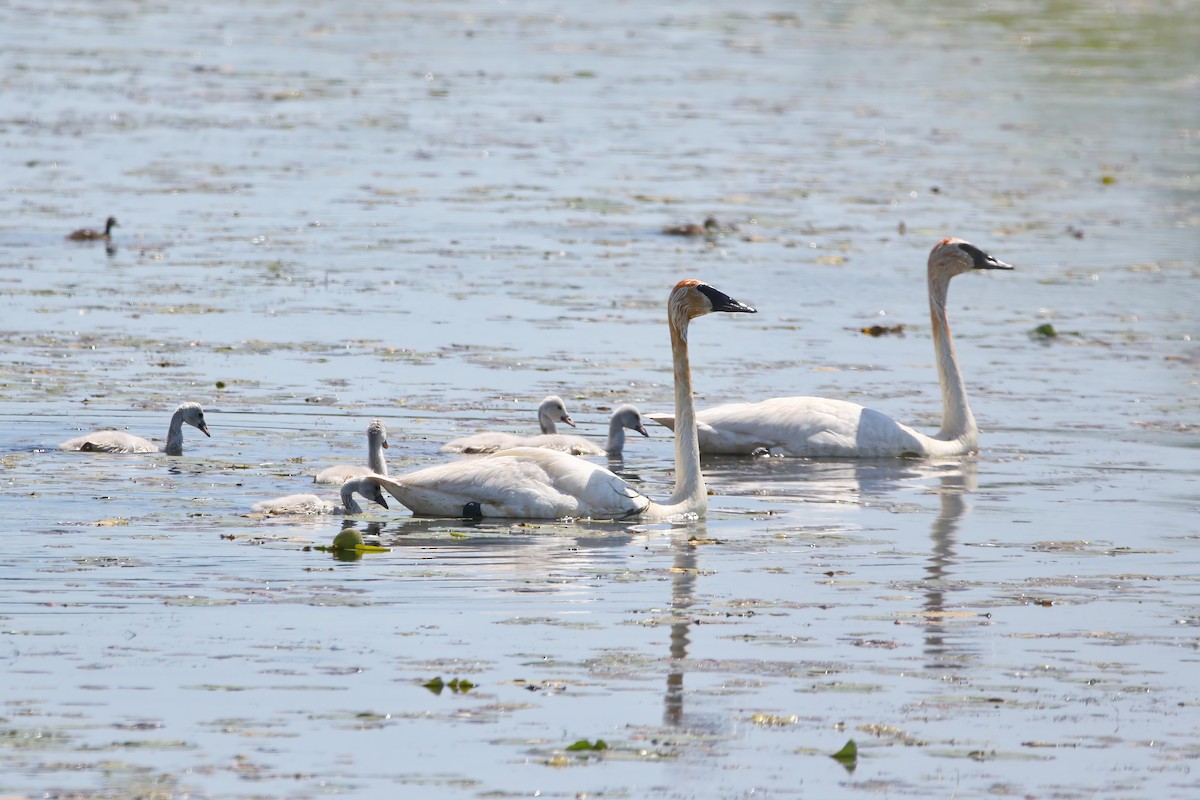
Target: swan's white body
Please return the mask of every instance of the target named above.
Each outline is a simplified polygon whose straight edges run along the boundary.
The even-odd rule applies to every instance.
[[[694,408],[687,345],[687,328],[691,319],[715,311],[754,313],[753,309],[700,282],[688,279],[676,285],[669,298],[668,313],[674,368],[676,417],[683,422],[675,436],[676,486],[671,498],[665,503],[654,502],[607,469],[562,452],[538,448],[520,448],[502,451],[479,459],[451,462],[394,478],[370,477],[416,514],[431,516],[471,516],[548,519],[573,518],[665,520],[703,515],[707,507],[707,491],[702,478],[694,420]]]
[[[368,477],[350,478],[343,484],[340,491],[341,506],[311,494],[296,494],[258,502],[252,508],[252,512],[272,516],[288,515],[359,514],[364,512],[353,496],[355,492],[387,509],[387,503],[378,485]]]
[[[373,474],[387,476],[387,465],[383,450],[388,448],[386,425],[379,419],[372,419],[367,430],[368,452],[368,465],[338,465],[326,468],[314,476],[314,483],[340,485],[352,478]]]
[[[484,454],[519,446],[530,437],[500,432],[485,432],[453,440],[442,447],[440,452],[449,453]],[[562,422],[573,428],[575,424],[567,411],[561,398],[551,395],[542,400],[538,408],[539,425],[542,435],[557,435],[557,422]]]
[[[636,407],[631,405],[624,405],[615,410],[610,420],[608,437],[604,447],[587,438],[577,435],[551,433],[520,439],[505,450],[514,447],[529,447],[555,450],[578,456],[606,456],[616,459],[622,458],[626,438],[625,429],[633,430],[645,436],[649,436],[642,422],[640,413]]]
[[[167,455],[182,455],[183,436],[182,427],[185,423],[197,428],[207,436],[211,436],[205,421],[201,405],[194,403],[184,403],[177,408],[171,419],[165,446],[161,448],[150,440],[121,431],[109,430],[95,431],[86,435],[73,438],[60,444],[59,449],[67,451],[120,453],[149,453],[162,451]]]
[[[620,519],[643,514],[653,503],[607,469],[564,452],[539,448],[515,448],[469,460],[446,463],[395,478],[369,477],[418,515],[445,517],[473,516],[542,519],[577,518]]]
[[[766,452],[773,455],[823,457],[898,457],[957,456],[973,452],[978,446],[978,428],[968,403],[966,391],[946,317],[946,297],[950,278],[972,269],[1013,269],[961,239],[945,239],[932,249],[928,263],[928,286],[934,344],[943,403],[943,419],[940,431],[934,436],[926,435],[879,412],[851,402],[815,397],[780,397],[757,402],[721,405],[697,413],[697,425],[701,453],[713,454],[748,455]],[[650,415],[651,419],[670,428],[675,424],[673,415]]]

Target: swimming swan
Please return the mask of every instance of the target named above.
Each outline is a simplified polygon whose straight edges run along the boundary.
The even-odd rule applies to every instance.
[[[60,450],[69,451],[123,453],[146,453],[159,452],[160,448],[154,442],[122,431],[100,430],[78,437],[73,438],[59,445]],[[206,435],[211,437],[200,405],[196,403],[184,403],[177,408],[171,419],[166,444],[161,450],[167,455],[177,456],[182,454],[183,436],[182,427],[184,423],[194,426]]]
[[[974,452],[978,443],[978,428],[970,408],[946,317],[947,288],[952,277],[973,269],[1013,269],[1011,265],[996,259],[964,240],[949,238],[938,243],[929,254],[927,276],[934,345],[942,395],[943,417],[941,430],[932,438],[879,412],[851,402],[814,397],[780,397],[753,403],[726,404],[702,411],[697,415],[700,449],[702,453],[742,455],[765,452],[788,456],[842,457],[955,456]],[[673,427],[673,415],[650,415],[651,419],[669,428]]]
[[[648,433],[644,426],[639,410],[633,405],[625,404],[616,409],[610,419],[608,437],[604,448],[583,436],[562,434],[546,434],[526,438],[513,446],[543,448],[561,451],[578,456],[596,456],[605,455],[614,459],[622,458],[626,438],[625,429],[633,430],[647,437]]]
[[[453,440],[442,447],[440,452],[449,453],[465,453],[470,454],[493,453],[503,449],[519,446],[526,437],[513,434],[497,432],[486,432]],[[538,419],[542,435],[553,435],[557,433],[556,422],[562,422],[574,428],[575,424],[567,411],[561,398],[551,395],[542,400],[538,408]]]
[[[394,479],[372,476],[364,479],[376,482],[417,515],[454,517],[471,516],[552,519],[579,517],[602,519],[638,518],[649,521],[703,515],[707,507],[707,492],[700,469],[687,341],[688,326],[692,319],[715,311],[752,313],[756,310],[699,281],[686,279],[675,286],[668,300],[668,318],[673,358],[676,417],[682,422],[675,437],[675,489],[667,503],[658,503],[645,496],[609,470],[566,453],[538,448],[515,448],[472,460],[456,461],[402,475]]]
[[[73,232],[65,237],[70,241],[87,241],[110,240],[112,228],[120,226],[115,217],[110,216],[107,219],[104,231],[103,232],[91,229],[80,229]]]
[[[340,485],[351,478],[372,474],[387,475],[387,465],[383,450],[388,448],[386,425],[379,419],[372,419],[367,428],[368,456],[368,465],[338,465],[327,468],[314,475],[314,483]]]
[[[341,505],[337,505],[312,494],[295,494],[259,502],[252,507],[252,512],[272,516],[289,515],[360,514],[364,512],[352,495],[356,493],[388,509],[388,505],[378,485],[371,481],[369,477],[350,478],[343,483],[340,491]]]

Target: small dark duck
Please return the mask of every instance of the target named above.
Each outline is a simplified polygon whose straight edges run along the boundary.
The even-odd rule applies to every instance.
[[[106,241],[111,240],[111,232],[114,227],[119,227],[119,224],[115,217],[109,216],[106,222],[104,232],[91,229],[80,229],[73,232],[66,237],[69,241],[97,241],[102,240]]]

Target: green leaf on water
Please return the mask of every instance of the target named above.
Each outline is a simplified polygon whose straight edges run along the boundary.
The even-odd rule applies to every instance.
[[[454,693],[465,693],[476,687],[476,684],[471,683],[469,680],[456,678],[446,684]]]
[[[850,772],[853,772],[857,764],[858,751],[856,743],[853,739],[849,739],[843,747],[837,752],[830,756],[837,761]]]
[[[1053,338],[1059,335],[1051,323],[1044,323],[1031,330],[1028,334],[1034,338]]]
[[[445,683],[440,676],[421,684],[423,687],[435,694],[440,694],[445,687]]]
[[[593,743],[585,739],[581,739],[570,745],[565,748],[566,751],[601,751],[609,749],[607,743],[602,739],[598,739]]]

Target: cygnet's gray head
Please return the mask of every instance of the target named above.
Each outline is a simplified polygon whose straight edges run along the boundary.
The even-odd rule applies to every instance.
[[[543,433],[554,433],[556,422],[562,422],[574,428],[575,424],[566,409],[564,402],[560,397],[552,395],[542,400],[538,408],[540,425]]]
[[[211,435],[206,424],[202,407],[198,403],[191,402],[180,405],[177,411],[182,413],[182,421],[198,429],[211,439]]]
[[[634,405],[627,404],[619,407],[614,411],[612,419],[617,422],[624,428],[636,431],[646,437],[650,436],[644,425],[640,412]]]
[[[369,442],[373,443],[378,442],[380,447],[387,449],[389,446],[387,440],[387,430],[385,425],[382,420],[376,418],[371,420],[367,430]]]

